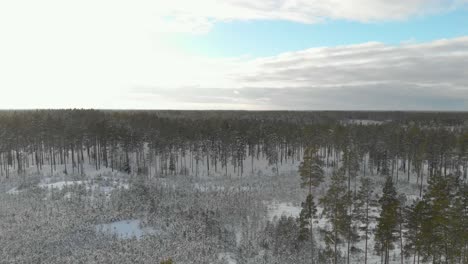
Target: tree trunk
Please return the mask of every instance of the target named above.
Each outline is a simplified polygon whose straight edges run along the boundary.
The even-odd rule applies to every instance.
[[[337,264],[337,235],[338,237],[337,233],[337,229],[335,228],[334,244],[334,264]]]
[[[368,234],[369,216],[369,202],[367,199],[366,204],[366,221],[365,238],[365,264],[367,264],[367,259],[368,241]]]
[[[419,197],[423,197],[422,196],[423,183],[424,173],[421,173],[420,178],[421,176],[420,183],[420,190]]]
[[[403,246],[402,227],[402,223],[400,222],[402,222],[400,219],[399,224],[399,228],[400,244],[400,252],[401,264],[404,264]],[[402,217],[401,205],[399,209],[400,217]]]

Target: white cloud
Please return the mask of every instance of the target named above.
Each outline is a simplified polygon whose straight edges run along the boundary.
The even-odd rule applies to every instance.
[[[356,109],[461,110],[468,110],[468,37],[443,40],[420,44],[403,44],[394,46],[377,43],[368,43],[357,45],[310,49],[302,51],[285,53],[276,56],[252,60],[232,61],[228,64],[218,63],[229,67],[220,67],[216,73],[219,82],[202,82],[196,87],[181,85],[171,88],[160,86],[135,89],[135,93],[146,93],[150,102],[154,94],[188,108],[195,104],[200,105],[207,103],[206,108],[214,102],[231,108],[237,104],[253,109]]]
[[[462,66],[468,66],[468,37],[447,40],[440,40],[428,43],[418,44],[405,44],[393,46],[380,43],[370,43],[338,47],[318,48],[282,54],[273,57],[257,59],[247,63],[256,69],[246,73],[241,78],[246,85],[260,87],[298,87],[319,85],[332,87],[347,84],[378,83],[396,81],[410,83],[427,84],[431,85],[438,84],[442,82],[454,86],[468,86],[467,70]]]
[[[411,1],[353,1],[354,5],[370,9],[351,8],[343,1],[235,1],[163,1],[85,0],[75,2],[58,0],[18,0],[0,2],[0,108],[75,107],[123,108],[314,108],[342,108],[346,106],[389,107],[391,102],[406,102],[401,94],[407,94],[420,104],[413,107],[432,109],[453,103],[453,109],[466,109],[468,56],[468,38],[451,39],[422,44],[407,44],[395,46],[373,43],[340,47],[319,48],[281,54],[277,56],[252,60],[247,58],[219,59],[200,58],[181,53],[165,41],[163,31],[207,31],[214,21],[240,19],[298,19],[307,23],[325,17],[366,20],[391,18],[386,13],[404,16],[453,8],[467,1],[442,1]],[[380,94],[390,99],[380,103],[371,103]],[[416,98],[418,93],[424,93],[427,103]],[[374,14],[371,9],[379,9],[382,15]],[[175,19],[181,23],[170,24],[171,19]],[[404,10],[392,13],[398,6]],[[354,91],[363,97],[352,96]]]
[[[158,12],[159,16],[164,17],[165,29],[186,32],[203,33],[209,31],[213,23],[217,21],[246,20],[284,20],[305,23],[313,23],[327,19],[341,19],[364,22],[392,20],[401,20],[409,17],[447,11],[466,6],[468,0],[351,0],[263,0],[259,1],[245,0],[199,0],[195,1],[177,0],[170,1],[159,1],[153,6]]]

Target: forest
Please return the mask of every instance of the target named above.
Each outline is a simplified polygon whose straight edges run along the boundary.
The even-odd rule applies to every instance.
[[[46,110],[0,111],[0,263],[216,263],[237,264],[264,263],[366,263],[468,263],[468,112],[280,111],[137,111],[68,109],[64,110]]]

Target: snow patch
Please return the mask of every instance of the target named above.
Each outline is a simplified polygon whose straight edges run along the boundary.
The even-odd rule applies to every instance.
[[[376,120],[364,119],[348,119],[340,121],[342,122],[340,123],[344,124],[348,124],[363,125],[379,125],[383,124],[387,122],[390,122],[391,120],[380,121]]]
[[[273,220],[275,217],[279,218],[283,215],[287,217],[298,217],[300,214],[301,208],[297,206],[292,205],[291,203],[277,202],[273,202],[267,205],[268,209],[268,214],[267,212],[268,218],[269,220]]]
[[[229,252],[218,253],[218,258],[220,261],[224,261],[224,263],[231,264],[237,264],[237,260],[234,258],[234,254]]]
[[[98,191],[105,193],[103,194],[108,194],[114,190],[114,189],[119,188],[128,189],[129,185],[126,183],[121,183],[117,181],[109,182],[110,185],[102,186],[98,185],[100,184],[94,183],[94,184],[89,181],[58,181],[60,182],[48,183],[42,183],[38,185],[39,187],[47,189],[54,189],[61,190],[66,187],[68,187],[80,185],[85,185],[85,186],[87,190]]]
[[[43,188],[52,189],[56,189],[61,190],[66,186],[70,186],[77,185],[86,184],[86,181],[58,181],[60,182],[50,183],[43,183],[39,184],[39,187]]]
[[[21,191],[22,190],[18,190],[17,187],[15,187],[6,192],[8,194],[15,195],[20,193]]]
[[[145,235],[150,234],[155,234],[156,230],[146,227],[141,227],[141,221],[137,219],[130,220],[124,220],[116,222],[109,223],[96,225],[96,230],[101,231],[99,232],[104,232],[117,235],[121,238],[128,239],[134,237],[138,239]]]

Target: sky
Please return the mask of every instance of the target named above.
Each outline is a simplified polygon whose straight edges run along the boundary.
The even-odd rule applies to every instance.
[[[68,108],[127,109],[226,109],[259,110],[411,110],[468,111],[468,0],[223,0],[173,0],[169,1],[149,0],[85,0],[79,1],[57,0],[17,0],[0,2],[0,109]]]

